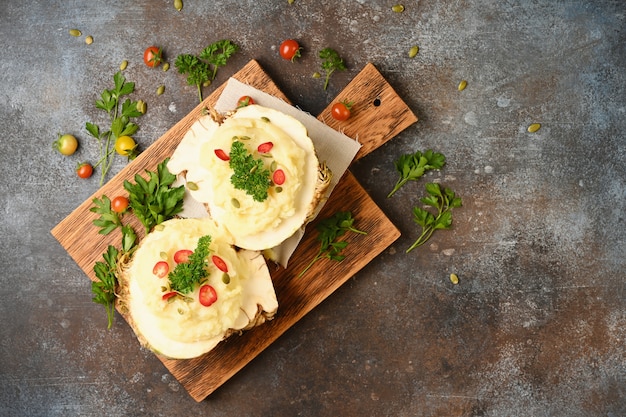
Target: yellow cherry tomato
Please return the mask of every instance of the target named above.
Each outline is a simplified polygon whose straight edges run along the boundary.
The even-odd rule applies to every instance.
[[[115,145],[115,149],[117,153],[123,156],[129,156],[136,147],[136,143],[132,137],[128,136],[121,136],[116,139]]]

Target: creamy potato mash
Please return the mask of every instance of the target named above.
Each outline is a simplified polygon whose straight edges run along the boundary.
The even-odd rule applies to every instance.
[[[121,299],[131,316],[131,322],[139,338],[152,350],[172,358],[189,358],[198,356],[210,350],[233,330],[241,330],[256,322],[259,310],[273,314],[277,308],[277,302],[270,276],[263,257],[257,252],[235,250],[231,244],[230,235],[212,220],[207,219],[176,219],[165,222],[156,230],[147,235],[135,253],[131,263],[121,276],[122,291]],[[166,262],[170,273],[176,266],[176,253],[181,250],[195,250],[201,237],[211,235],[210,253],[206,260],[206,280],[186,294],[173,294],[167,276],[159,277],[155,264]],[[206,285],[212,287],[217,297],[211,305],[201,303],[200,288]],[[212,262],[213,256],[217,256],[223,263]]]
[[[194,187],[188,187],[191,196],[196,200],[207,205],[209,215],[228,230],[238,247],[254,250],[262,250],[275,247],[292,235],[304,224],[315,200],[320,166],[313,145],[305,127],[298,120],[279,111],[256,105],[252,105],[237,110],[220,124],[216,122],[209,116],[202,117],[189,130],[168,163],[168,169],[175,174],[185,173],[186,181],[193,183]],[[272,182],[268,189],[268,198],[259,202],[245,190],[236,188],[230,178],[235,174],[228,158],[234,142],[242,142],[254,159],[263,161],[263,166],[270,171]]]

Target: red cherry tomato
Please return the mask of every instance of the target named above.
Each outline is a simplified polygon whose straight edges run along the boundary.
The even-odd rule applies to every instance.
[[[333,118],[339,121],[344,121],[348,119],[351,115],[351,103],[346,102],[342,102],[334,103],[331,109],[331,114]]]
[[[151,67],[155,67],[159,66],[162,61],[162,51],[160,47],[154,46],[150,46],[145,49],[143,57],[144,62],[147,66]]]
[[[175,253],[173,258],[176,263],[184,263],[188,262],[189,258],[189,257],[193,252],[193,251],[185,249],[181,249],[176,252]]]
[[[272,178],[273,182],[277,185],[281,185],[284,184],[286,178],[285,175],[284,171],[282,169],[278,169],[273,173]]]
[[[295,39],[289,39],[282,42],[280,46],[279,51],[281,57],[286,60],[290,60],[294,63],[295,59],[301,57],[301,48],[299,44]]]
[[[218,299],[217,294],[214,288],[208,284],[200,287],[199,294],[199,301],[203,306],[208,307],[212,305]]]
[[[255,104],[255,103],[252,97],[248,96],[243,96],[239,98],[236,108],[246,107],[246,106]]]
[[[81,163],[77,165],[76,172],[78,176],[79,177],[85,179],[90,177],[93,173],[93,168],[91,164],[87,163]]]
[[[153,270],[153,274],[157,276],[159,278],[164,278],[169,272],[169,265],[167,262],[163,261],[159,261],[154,265]]]
[[[216,255],[212,255],[212,261],[217,268],[221,271],[227,273],[228,271],[228,267],[226,263],[223,259]]]
[[[266,142],[260,144],[257,149],[259,153],[266,153],[270,152],[273,147],[273,143],[271,142]]]
[[[163,293],[162,300],[166,301],[173,297],[177,295],[177,293],[173,291],[169,292],[168,292],[164,294]]]
[[[118,213],[122,213],[125,212],[128,207],[129,203],[129,199],[123,196],[116,196],[111,202],[111,206],[112,210]]]
[[[221,149],[215,149],[215,153],[218,158],[224,161],[229,161],[230,159],[229,155],[223,150]]]

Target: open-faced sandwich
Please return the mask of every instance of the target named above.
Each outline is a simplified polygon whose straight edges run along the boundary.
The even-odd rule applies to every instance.
[[[142,240],[129,263],[120,266],[118,275],[120,283],[118,305],[143,345],[159,354],[170,358],[185,359],[199,356],[211,350],[221,341],[233,333],[248,329],[272,318],[277,311],[278,305],[272,281],[264,258],[259,251],[241,250],[234,247],[230,235],[210,218],[198,219],[171,219],[158,226]]]
[[[325,199],[332,175],[325,163],[319,161],[312,141],[304,125],[295,118],[277,110],[257,105],[248,105],[223,116],[212,113],[201,117],[186,134],[168,163],[168,169],[183,178],[193,199],[205,205],[208,215],[228,231],[237,247],[253,250],[266,250],[280,245],[313,218],[319,203]]]

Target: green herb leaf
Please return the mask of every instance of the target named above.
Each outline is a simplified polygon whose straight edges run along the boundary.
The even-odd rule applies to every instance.
[[[187,262],[177,264],[173,271],[168,274],[171,289],[182,294],[186,294],[192,291],[194,286],[198,284],[208,276],[206,269],[207,263],[207,258],[210,252],[209,248],[211,241],[211,236],[205,235],[198,240],[197,247],[189,257]]]
[[[205,62],[201,61],[198,57],[190,54],[183,54],[178,56],[175,62],[175,65],[179,73],[183,74],[187,74],[187,84],[197,87],[199,100],[201,103],[203,99],[202,92],[202,84],[210,80],[211,72],[209,65]]]
[[[346,258],[341,252],[348,246],[349,242],[345,240],[337,240],[349,231],[354,233],[366,235],[368,233],[353,227],[354,219],[350,211],[341,211],[328,218],[322,220],[317,224],[316,229],[319,233],[317,239],[320,243],[320,248],[317,254],[309,264],[298,274],[298,278],[305,274],[313,265],[316,262],[324,258],[335,261],[340,262]]]
[[[174,217],[174,216],[182,211],[185,190],[183,185],[176,187],[170,187],[176,179],[175,175],[169,172],[166,165],[170,158],[167,158],[157,166],[157,172],[145,170],[149,177],[148,181],[138,174],[135,175],[135,185],[126,179],[124,182],[124,188],[129,194],[129,205],[136,216],[144,226],[147,234],[154,226]]]
[[[211,80],[215,79],[218,68],[226,65],[227,61],[234,53],[238,51],[239,46],[229,40],[220,40],[206,47],[200,54],[200,58],[205,60],[213,66],[213,70]]]
[[[326,75],[325,77],[324,90],[326,90],[328,86],[331,74],[335,71],[343,71],[347,69],[345,64],[340,56],[336,50],[327,47],[323,49],[319,52],[319,58],[323,59],[321,66],[324,71]]]
[[[426,183],[425,188],[428,196],[422,198],[421,202],[430,207],[434,207],[437,210],[434,214],[424,208],[416,207],[413,208],[414,221],[423,230],[418,238],[406,251],[407,253],[419,246],[423,245],[432,235],[436,229],[449,229],[452,225],[452,208],[461,207],[462,205],[461,199],[455,195],[454,191],[447,188],[442,189],[440,185],[436,183]]]
[[[230,179],[232,185],[236,188],[244,191],[256,201],[261,202],[265,201],[268,196],[268,190],[272,184],[270,170],[264,167],[264,162],[260,159],[255,159],[245,146],[241,141],[237,140],[233,142],[229,155],[229,166],[234,172]]]
[[[405,184],[409,181],[416,181],[423,176],[425,172],[429,170],[440,169],[445,165],[446,160],[444,155],[430,150],[424,152],[418,151],[412,154],[405,154],[400,156],[394,163],[396,169],[400,176],[394,187],[387,197],[389,198]]]
[[[136,85],[132,82],[127,82],[120,70],[113,76],[114,88],[113,90],[104,89],[101,94],[101,98],[96,101],[95,105],[97,109],[101,109],[107,112],[111,125],[110,130],[102,132],[97,124],[86,122],[86,129],[90,135],[96,138],[99,143],[99,159],[94,168],[100,166],[101,172],[100,185],[103,185],[107,174],[112,165],[113,159],[115,155],[115,140],[120,136],[133,134],[138,130],[138,126],[131,122],[131,118],[139,117],[143,114],[137,110],[137,102],[127,99],[121,103],[120,97],[133,93]],[[131,160],[137,153],[135,152],[128,156]]]
[[[98,281],[92,282],[92,290],[93,296],[92,300],[96,303],[104,305],[107,315],[108,323],[107,328],[110,329],[113,323],[115,306],[117,279],[116,275],[117,265],[116,263],[119,252],[114,246],[109,245],[106,253],[103,254],[104,262],[100,261],[96,262],[94,266],[94,271]]]
[[[122,225],[119,213],[115,212],[111,209],[111,200],[104,194],[100,199],[96,198],[93,199],[94,206],[89,209],[92,212],[100,214],[100,218],[92,220],[94,225],[100,228],[99,234],[107,235],[118,227],[122,227]]]

